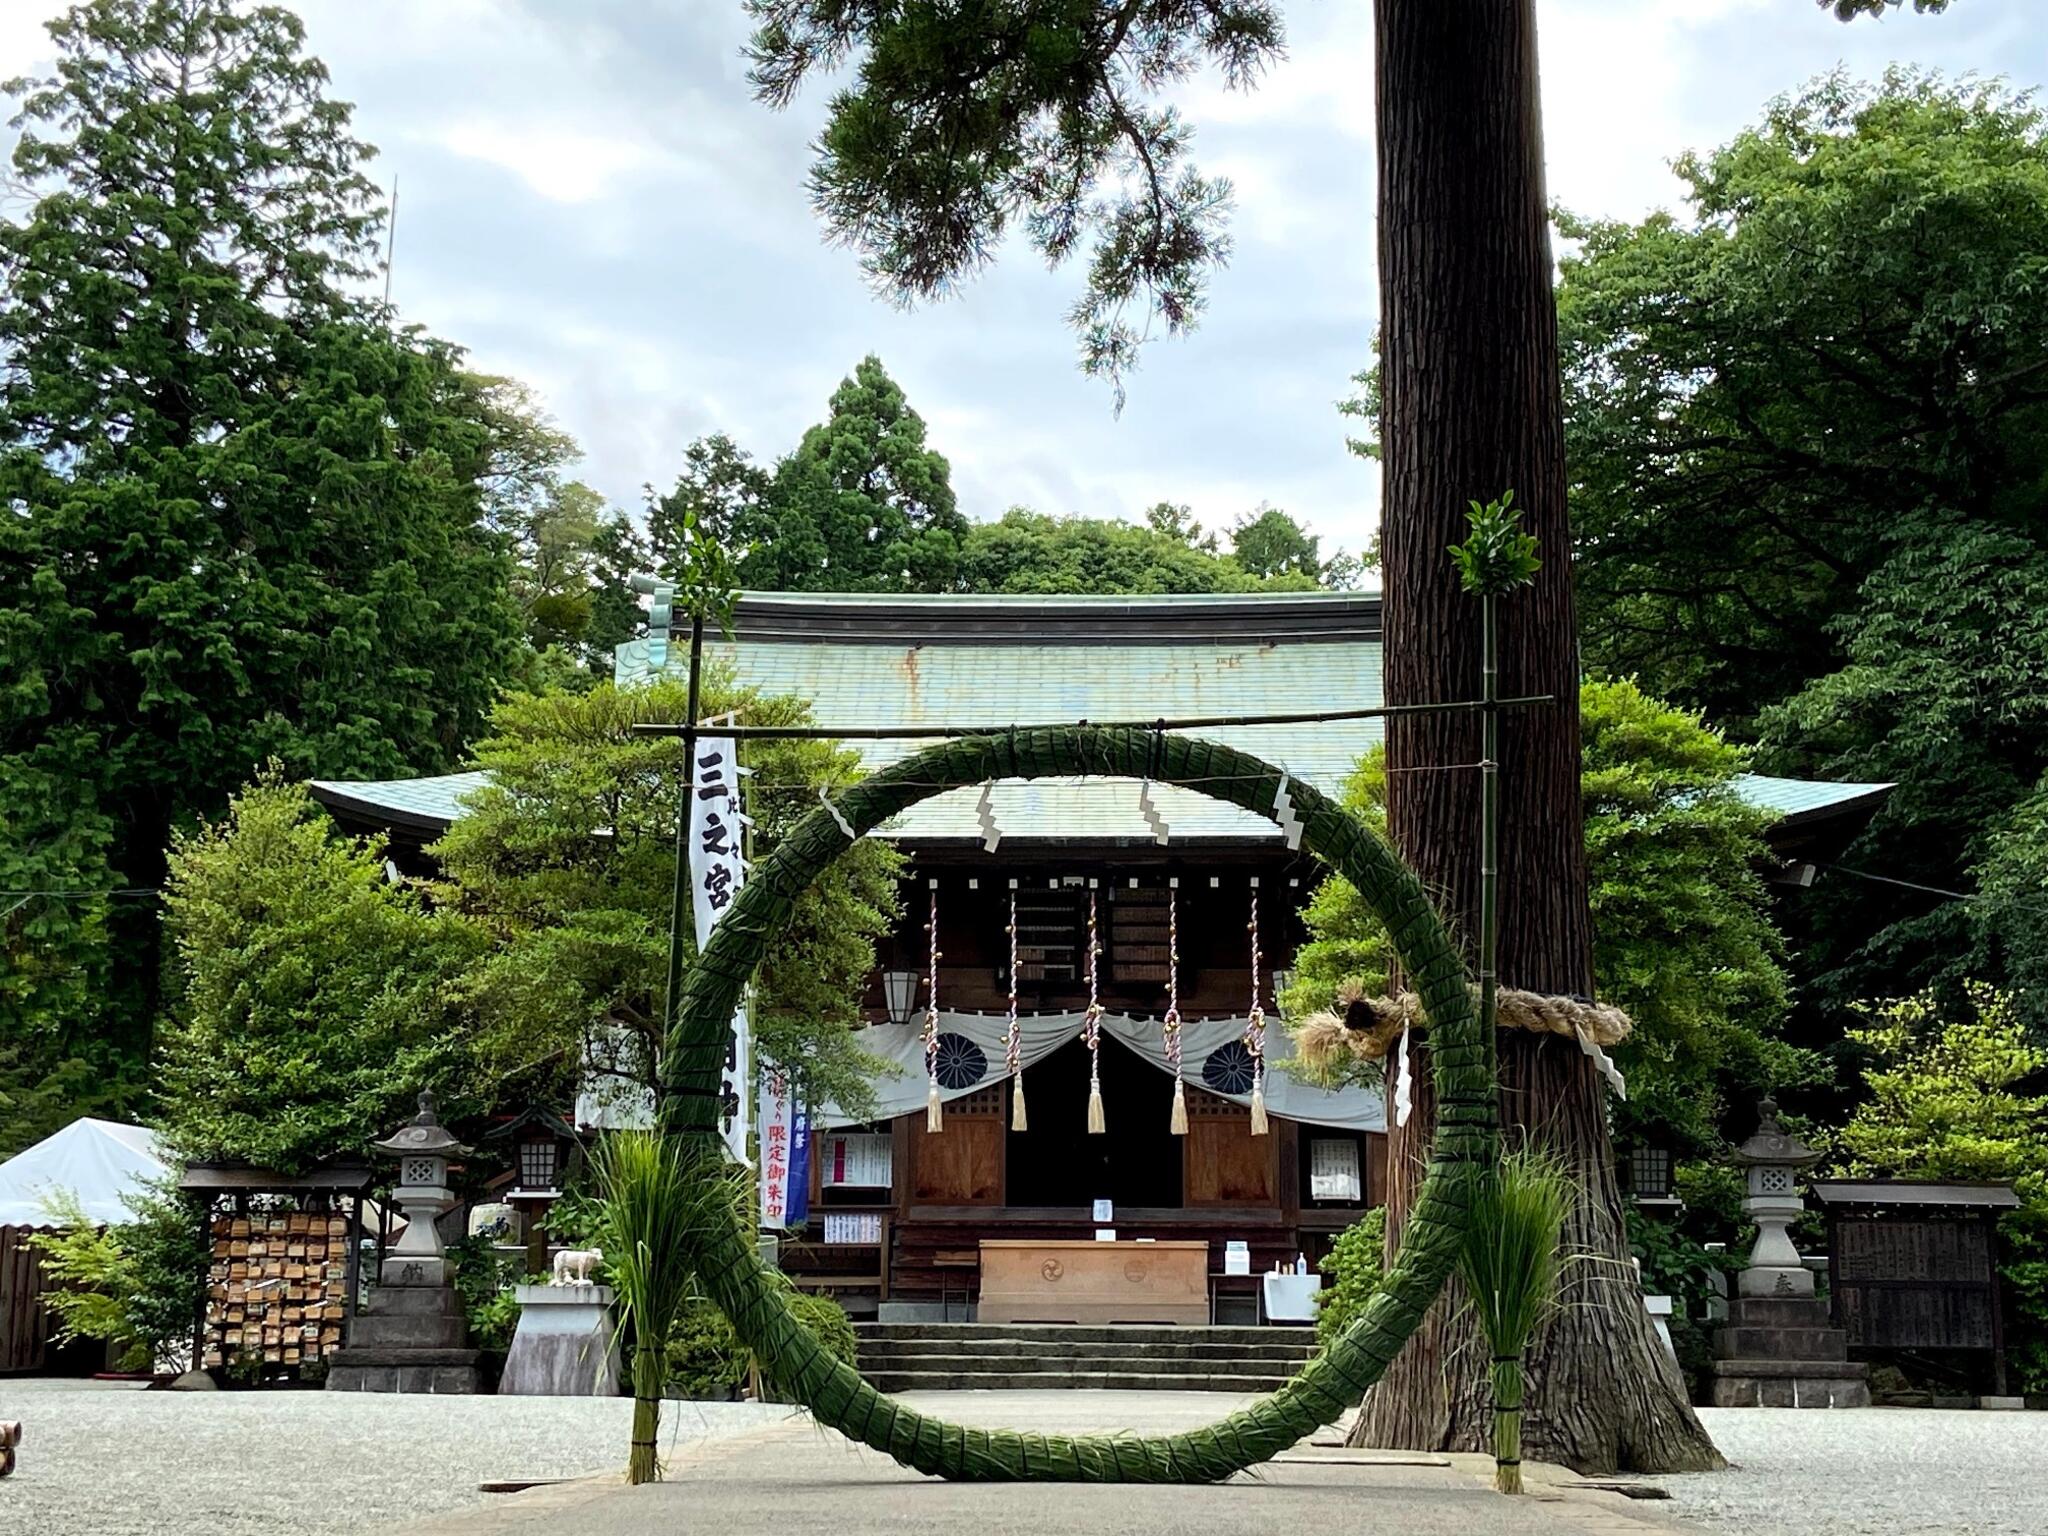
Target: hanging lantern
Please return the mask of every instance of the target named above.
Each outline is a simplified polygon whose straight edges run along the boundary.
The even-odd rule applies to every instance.
[[[943,1117],[938,1070],[939,1040],[939,1019],[937,986],[940,951],[938,947],[938,905],[937,880],[930,881],[927,930],[928,936],[927,1008],[924,1016],[923,1041],[928,1074],[927,1131],[935,1134],[943,1129]]]
[[[1252,1135],[1257,1136],[1268,1134],[1268,1122],[1263,1087],[1265,1079],[1265,1017],[1261,1002],[1259,914],[1258,889],[1255,879],[1251,885],[1249,931],[1251,999],[1246,1030],[1243,1041],[1252,1058],[1253,1072],[1250,1113]]]
[[[1170,1115],[1170,1133],[1184,1136],[1188,1129],[1181,1035],[1182,1023],[1178,1002],[1177,891],[1170,886],[1168,908],[1168,1007],[1162,1023],[1166,1059],[1174,1078],[1173,1093]]]
[[[1100,951],[1096,894],[1090,890],[1087,932],[1087,966],[1088,1002],[1083,1024],[1083,1038],[1090,1055],[1090,1087],[1087,1114],[1087,1129],[1092,1135],[1106,1132],[1106,1120],[1101,1094],[1099,1067],[1100,1059],[1100,1022],[1102,1010],[1099,998],[1099,957]]]

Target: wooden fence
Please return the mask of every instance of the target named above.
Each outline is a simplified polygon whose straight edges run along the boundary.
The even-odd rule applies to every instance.
[[[36,1371],[44,1366],[50,1324],[42,1297],[44,1281],[39,1259],[30,1241],[33,1229],[0,1225],[0,1373]]]

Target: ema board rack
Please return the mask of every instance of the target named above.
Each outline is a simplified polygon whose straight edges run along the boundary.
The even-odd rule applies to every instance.
[[[291,1374],[341,1348],[349,1277],[350,1221],[340,1214],[298,1212],[285,1214],[217,1215],[211,1219],[207,1315],[202,1361],[204,1368]]]

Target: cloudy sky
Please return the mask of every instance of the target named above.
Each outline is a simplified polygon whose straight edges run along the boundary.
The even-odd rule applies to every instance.
[[[955,300],[907,313],[872,298],[848,253],[824,246],[801,187],[825,101],[817,90],[780,115],[752,101],[739,54],[746,30],[740,0],[301,0],[312,47],[331,67],[334,95],[356,103],[356,131],[381,149],[371,173],[401,189],[393,294],[406,316],[470,348],[479,366],[527,379],[585,448],[584,477],[620,503],[673,478],[688,440],[721,429],[764,459],[787,450],[860,356],[878,352],[927,421],[969,515],[986,519],[1017,503],[1052,512],[1131,516],[1160,498],[1189,503],[1213,525],[1266,500],[1295,512],[1329,540],[1356,547],[1371,530],[1377,493],[1368,467],[1347,456],[1334,404],[1365,357],[1375,311],[1369,0],[1288,0],[1289,59],[1249,95],[1203,80],[1185,95],[1200,165],[1236,182],[1235,261],[1214,282],[1210,315],[1194,338],[1153,346],[1117,419],[1106,388],[1080,377],[1062,315],[1078,283],[1017,248]],[[2048,0],[1958,0],[1949,15],[1842,26],[1808,0],[1538,0],[1552,196],[1580,212],[1630,218],[1676,201],[1672,156],[1727,140],[1770,98],[1838,65],[1871,76],[1893,61],[2009,77],[2030,87],[2048,80]],[[0,78],[40,68],[50,53],[39,23],[62,7],[51,0],[0,2]]]

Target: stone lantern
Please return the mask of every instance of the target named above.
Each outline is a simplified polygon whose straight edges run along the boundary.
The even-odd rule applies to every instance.
[[[1786,1230],[1804,1211],[1804,1200],[1798,1176],[1823,1156],[1783,1130],[1777,1120],[1778,1105],[1768,1096],[1758,1105],[1759,1129],[1734,1152],[1733,1160],[1747,1169],[1747,1197],[1743,1208],[1759,1227],[1748,1265],[1739,1276],[1738,1291],[1742,1297],[1811,1297],[1816,1293],[1813,1274],[1803,1263]]]
[[[447,1182],[449,1160],[471,1152],[439,1124],[431,1092],[421,1092],[415,1119],[372,1147],[398,1161],[398,1182],[390,1194],[407,1219],[406,1230],[384,1260],[374,1297],[352,1316],[346,1347],[329,1357],[328,1390],[463,1394],[479,1390],[478,1351],[467,1344],[465,1315],[437,1227],[438,1218],[458,1202]]]
[[[384,1141],[372,1143],[373,1149],[399,1160],[399,1179],[390,1196],[408,1220],[405,1230],[385,1261],[380,1278],[383,1284],[440,1285],[447,1282],[445,1253],[437,1226],[438,1218],[457,1203],[446,1182],[450,1158],[469,1155],[473,1150],[457,1141],[438,1121],[432,1091],[421,1091],[415,1118]]]
[[[1831,1326],[1826,1304],[1816,1297],[1813,1273],[1805,1267],[1786,1229],[1805,1209],[1799,1177],[1822,1156],[1784,1131],[1777,1121],[1778,1105],[1768,1097],[1759,1104],[1759,1129],[1734,1152],[1734,1160],[1748,1170],[1745,1210],[1757,1223],[1758,1235],[1748,1263],[1738,1277],[1738,1297],[1730,1303],[1728,1322],[1713,1335],[1712,1403],[1720,1407],[1868,1407],[1867,1366],[1847,1360],[1847,1333]]]

